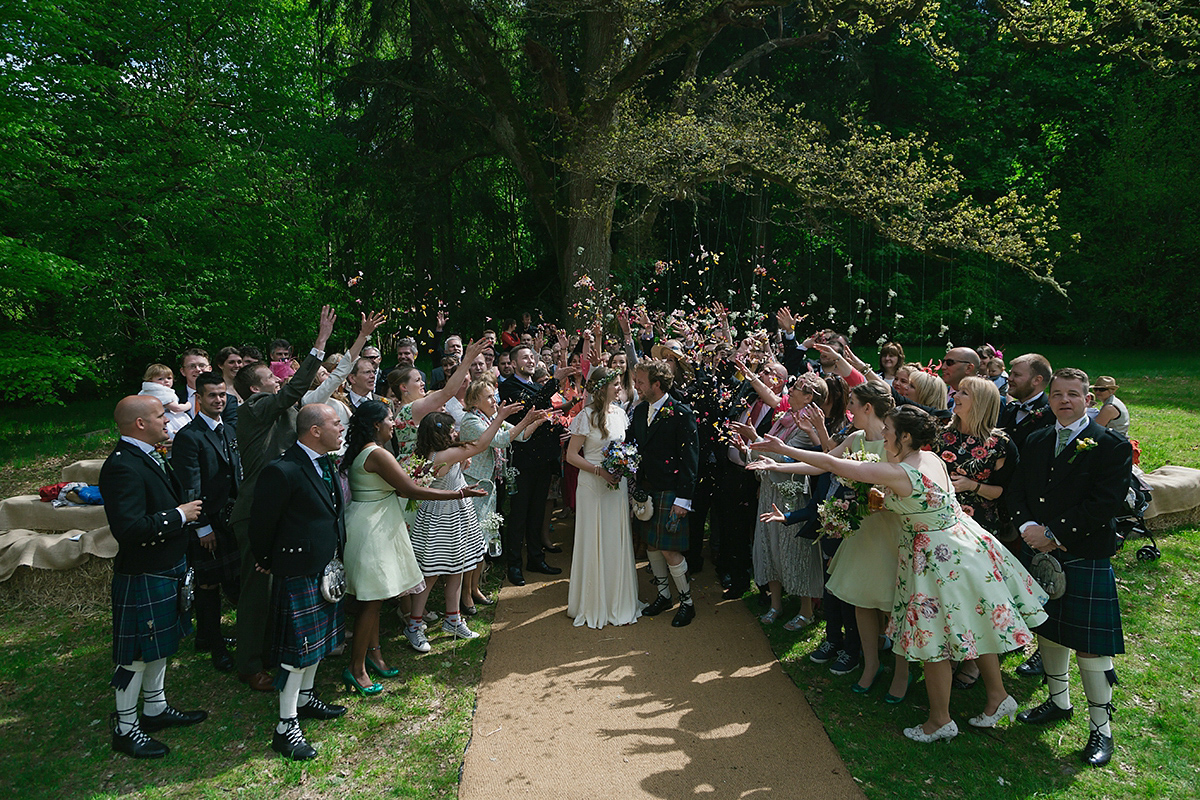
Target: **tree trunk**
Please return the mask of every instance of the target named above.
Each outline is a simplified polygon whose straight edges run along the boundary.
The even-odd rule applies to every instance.
[[[563,247],[559,254],[559,266],[564,298],[563,317],[570,329],[581,328],[591,323],[598,314],[611,313],[608,297],[612,259],[611,234],[615,200],[615,187],[581,176],[565,176],[570,210],[564,222],[566,233]]]

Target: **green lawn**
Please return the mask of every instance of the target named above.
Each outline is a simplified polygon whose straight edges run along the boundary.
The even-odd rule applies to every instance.
[[[181,708],[207,708],[213,716],[199,727],[161,733],[173,753],[158,763],[137,762],[110,752],[107,717],[111,710],[109,621],[102,590],[92,597],[37,604],[8,602],[0,610],[0,795],[15,797],[293,797],[328,796],[433,798],[455,796],[490,627],[489,610],[471,622],[485,636],[457,646],[436,636],[432,653],[419,657],[405,647],[394,614],[385,615],[385,650],[405,672],[377,699],[346,698],[338,686],[342,658],[324,665],[317,679],[324,698],[350,703],[353,713],[338,721],[305,724],[322,757],[303,765],[286,764],[268,749],[275,697],[248,691],[186,648],[171,662],[167,686],[170,699]],[[899,730],[925,719],[925,691],[919,681],[900,707],[882,703],[882,687],[863,697],[848,691],[857,674],[838,678],[806,659],[821,637],[819,626],[794,635],[775,625],[768,634],[785,668],[802,688],[855,776],[871,798],[1171,798],[1200,796],[1200,684],[1200,565],[1200,531],[1186,530],[1158,537],[1164,558],[1140,563],[1130,548],[1115,560],[1123,592],[1127,654],[1116,659],[1122,683],[1115,691],[1117,757],[1107,769],[1084,770],[1076,753],[1087,737],[1082,692],[1074,674],[1072,689],[1080,713],[1073,721],[1043,730],[1016,724],[989,731],[964,730],[953,742],[922,746],[904,739]],[[1171,462],[1199,468],[1200,358],[1172,354],[1029,347],[1045,354],[1058,366],[1071,365],[1116,377],[1133,416],[1132,436],[1141,441],[1145,469]],[[0,484],[7,495],[55,481],[62,464],[78,457],[103,455],[112,445],[111,402],[0,412]],[[1037,682],[1013,677],[1014,658],[1004,662],[1009,690],[1023,706],[1041,701],[1045,691]],[[983,692],[978,688],[952,697],[952,713],[961,721],[982,709]],[[804,770],[803,743],[796,743],[796,758],[780,770]]]

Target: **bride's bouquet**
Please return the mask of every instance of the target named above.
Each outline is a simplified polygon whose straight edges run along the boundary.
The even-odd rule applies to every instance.
[[[414,454],[400,460],[400,467],[420,486],[426,488],[430,487],[436,477],[435,473],[436,465],[431,461]],[[405,508],[410,512],[415,511],[419,505],[420,501],[414,498],[409,498]]]
[[[605,447],[600,466],[611,474],[621,477],[631,478],[635,475],[640,462],[640,457],[635,443],[614,440]],[[616,489],[620,486],[619,481],[615,484],[609,484],[609,489]]]
[[[862,522],[872,510],[870,506],[869,495],[871,484],[856,481],[840,476],[834,476],[838,486],[833,495],[818,506],[818,513],[822,526],[820,538],[827,536],[831,538],[846,538],[858,530]],[[844,459],[865,462],[880,462],[880,456],[862,449],[844,455]]]

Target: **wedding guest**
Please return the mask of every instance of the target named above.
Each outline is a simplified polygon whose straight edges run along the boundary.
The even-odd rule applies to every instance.
[[[101,469],[99,480],[106,517],[119,549],[113,563],[112,595],[114,672],[110,684],[115,691],[116,712],[112,716],[112,750],[138,758],[159,758],[168,754],[169,747],[147,735],[167,728],[197,724],[208,717],[205,711],[178,711],[168,704],[164,689],[167,659],[178,650],[180,639],[191,632],[190,617],[179,610],[177,584],[185,577],[189,528],[202,511],[202,501],[182,502],[179,482],[155,447],[167,441],[167,424],[162,404],[152,397],[129,396],[119,401],[113,414],[121,438]],[[136,712],[140,694],[144,700],[141,720]]]
[[[886,507],[900,515],[906,536],[901,545],[896,600],[889,632],[894,638],[897,652],[910,660],[922,660],[929,699],[929,717],[923,725],[905,729],[905,736],[921,743],[953,738],[959,731],[949,711],[953,659],[977,658],[988,694],[983,712],[969,721],[976,727],[993,727],[1001,717],[1016,715],[1016,704],[1004,687],[998,656],[1032,640],[1028,625],[1038,625],[1047,618],[1041,607],[1045,597],[1019,562],[958,506],[943,459],[925,449],[937,443],[936,420],[918,409],[903,407],[890,411],[884,429],[886,462],[855,461],[807,451],[796,451],[799,460],[854,481],[883,487]]]
[[[410,531],[414,551],[426,584],[425,589],[413,595],[412,610],[405,634],[413,648],[421,652],[429,650],[422,621],[429,592],[440,577],[445,577],[445,615],[442,621],[442,631],[457,639],[473,639],[479,636],[463,622],[460,607],[462,577],[484,558],[485,546],[481,530],[472,505],[467,500],[467,485],[462,477],[463,462],[483,452],[490,444],[506,418],[522,409],[519,403],[500,407],[495,417],[479,438],[470,443],[460,443],[453,425],[453,418],[442,412],[431,412],[420,423],[414,454],[433,464],[435,478],[430,488],[449,490],[459,496],[446,500],[428,500],[421,503]]]
[[[402,458],[411,455],[415,447],[418,426],[427,414],[440,409],[453,397],[468,376],[469,366],[487,345],[484,340],[470,342],[466,352],[466,358],[458,364],[444,387],[426,394],[424,378],[415,367],[403,367],[389,373],[387,380],[390,393],[398,400],[399,407],[396,413],[396,436]]]
[[[227,401],[233,403],[235,407],[243,398],[237,397],[234,387],[234,380],[243,363],[243,359],[240,349],[228,345],[219,351],[216,357],[216,367],[221,372],[226,387]]]
[[[1048,387],[1055,424],[1030,433],[1021,451],[1021,465],[1010,484],[1008,504],[1025,544],[1021,557],[1032,562],[1035,553],[1049,554],[1066,578],[1061,596],[1046,603],[1047,620],[1037,628],[1038,647],[1049,695],[1045,702],[1018,715],[1020,722],[1042,724],[1071,718],[1073,712],[1069,694],[1070,651],[1074,649],[1088,708],[1090,734],[1081,756],[1091,766],[1105,766],[1113,756],[1112,687],[1117,681],[1112,657],[1125,652],[1120,607],[1111,559],[1118,547],[1111,520],[1123,511],[1131,478],[1133,449],[1128,439],[1089,420],[1084,409],[1089,380],[1084,371],[1066,367],[1055,372]]]
[[[380,693],[382,687],[369,676],[388,678],[397,676],[401,670],[388,666],[380,648],[379,621],[382,602],[386,599],[421,593],[426,586],[411,543],[403,512],[404,498],[420,500],[452,500],[461,496],[459,491],[422,487],[408,475],[385,447],[391,440],[394,422],[391,408],[377,400],[367,400],[356,408],[347,437],[346,452],[339,470],[347,476],[352,496],[345,515],[346,526],[345,563],[348,593],[358,601],[350,665],[342,675],[348,689],[366,696]],[[476,496],[483,491],[468,486],[462,494]]]
[[[193,406],[189,403],[179,402],[177,392],[172,388],[174,379],[171,368],[163,364],[151,364],[145,372],[139,396],[153,397],[162,404],[167,415],[168,437],[173,440],[178,431],[190,422]]]
[[[925,408],[946,411],[948,407],[948,392],[946,384],[941,377],[919,369],[910,371],[908,380],[913,389],[912,399],[914,403]]]
[[[1019,451],[1023,448],[1025,439],[1034,431],[1054,424],[1054,418],[1044,391],[1052,376],[1052,369],[1049,361],[1040,354],[1030,353],[1019,356],[1011,362],[1009,378],[1009,394],[1013,401],[1002,408],[998,420],[998,425],[1008,434]]]
[[[196,391],[195,385],[196,378],[203,372],[208,372],[211,368],[208,352],[196,346],[185,350],[181,356],[180,374],[185,381],[175,388],[179,403],[187,405],[189,418],[194,416],[194,398]]]
[[[978,353],[970,348],[962,347],[957,347],[949,350],[941,361],[939,368],[942,374],[941,376],[947,387],[947,407],[953,409],[954,396],[962,379],[966,377],[977,375],[980,363],[980,358]]]
[[[1119,386],[1112,376],[1100,376],[1090,388],[1099,404],[1099,411],[1095,420],[1098,425],[1105,427],[1122,435],[1128,437],[1130,424],[1130,417],[1127,407],[1116,395]]]
[[[888,341],[881,346],[879,357],[880,368],[878,372],[879,377],[888,385],[892,386],[898,371],[906,362],[903,348],[898,342]]]

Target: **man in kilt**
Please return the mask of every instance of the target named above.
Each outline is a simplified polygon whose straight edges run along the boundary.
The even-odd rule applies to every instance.
[[[668,575],[673,579],[680,594],[680,607],[671,623],[673,627],[685,627],[695,618],[695,611],[687,575],[688,567],[683,553],[689,546],[688,516],[697,478],[699,443],[696,423],[691,407],[669,395],[673,382],[673,368],[667,361],[653,359],[639,361],[634,371],[634,382],[639,395],[646,400],[635,408],[627,439],[636,442],[641,459],[636,477],[637,487],[651,495],[654,508],[653,518],[647,522],[635,521],[645,544],[658,595],[643,612],[646,616],[655,616],[673,607]]]
[[[101,469],[99,484],[110,529],[119,546],[112,583],[114,674],[110,685],[115,689],[116,712],[113,716],[112,750],[138,758],[165,757],[170,748],[146,735],[165,728],[198,724],[208,716],[204,711],[177,711],[167,703],[164,688],[167,658],[177,651],[181,637],[191,632],[190,618],[180,610],[180,586],[187,570],[188,523],[196,520],[202,508],[200,500],[180,504],[180,485],[170,466],[155,446],[168,440],[166,415],[159,400],[145,396],[130,396],[119,401],[114,416],[121,438]],[[139,693],[144,697],[143,717],[139,720],[137,709]]]
[[[1023,723],[1042,724],[1072,717],[1068,686],[1070,650],[1074,650],[1089,708],[1090,736],[1082,754],[1086,763],[1098,767],[1108,763],[1113,755],[1111,687],[1117,682],[1112,656],[1124,652],[1119,603],[1110,558],[1118,548],[1113,519],[1122,512],[1130,483],[1133,450],[1127,438],[1093,423],[1085,413],[1089,379],[1082,370],[1067,368],[1055,371],[1049,386],[1050,407],[1056,424],[1031,432],[1022,448],[1020,464],[1006,493],[1011,513],[1024,541],[1023,559],[1028,566],[1035,553],[1050,553],[1061,565],[1066,579],[1064,595],[1047,603],[1048,620],[1036,629],[1049,697],[1044,703],[1017,716]]]
[[[344,628],[341,602],[327,602],[319,588],[323,571],[335,557],[340,558],[345,543],[344,504],[329,453],[341,448],[343,426],[333,408],[322,403],[303,406],[297,417],[297,443],[261,470],[255,490],[250,520],[251,540],[257,571],[271,576],[268,661],[281,667],[274,684],[279,691],[279,715],[271,748],[289,758],[300,761],[316,757],[316,751],[306,742],[297,719],[333,719],[347,712],[345,707],[326,705],[314,692],[315,673],[321,660],[343,642]]]
[[[185,498],[200,498],[204,509],[197,521],[194,535],[188,539],[188,561],[196,572],[195,607],[197,633],[194,648],[199,652],[211,652],[213,666],[219,671],[230,672],[235,666],[221,633],[221,588],[235,604],[239,595],[241,558],[230,518],[241,480],[241,463],[232,429],[221,420],[228,396],[221,372],[203,372],[196,379],[197,416],[179,431],[173,443],[171,463],[181,482]]]

